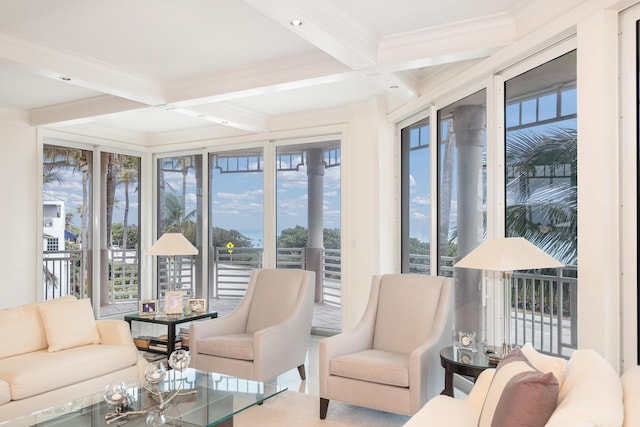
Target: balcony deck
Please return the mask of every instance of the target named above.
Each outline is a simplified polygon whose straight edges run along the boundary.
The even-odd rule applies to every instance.
[[[339,331],[341,327],[341,308],[332,304],[322,303],[316,303],[314,308],[312,326],[314,329]],[[137,303],[119,303],[105,305],[101,307],[101,317],[105,318],[122,317],[127,314],[138,311],[138,307]],[[226,316],[236,307],[240,300],[239,298],[215,298],[209,300],[209,306],[210,310],[217,311],[220,317]]]

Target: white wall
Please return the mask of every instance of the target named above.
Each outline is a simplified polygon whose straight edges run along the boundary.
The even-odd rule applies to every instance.
[[[0,269],[2,273],[0,281],[0,308],[13,306],[36,301],[36,275],[38,271],[35,261],[39,249],[41,249],[42,242],[37,240],[38,231],[42,229],[42,224],[36,224],[36,215],[38,207],[36,201],[40,199],[36,193],[36,187],[38,156],[36,146],[36,131],[25,124],[23,119],[12,112],[0,111],[0,149],[3,154],[0,158],[0,181],[2,188],[3,207],[0,211],[0,234],[3,243],[0,247]]]

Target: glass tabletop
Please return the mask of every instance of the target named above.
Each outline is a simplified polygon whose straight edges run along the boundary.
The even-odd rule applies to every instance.
[[[466,349],[455,346],[444,347],[440,352],[440,356],[449,362],[463,366],[476,367],[474,368],[485,369],[491,367],[496,367],[496,359],[490,358],[491,352],[495,352],[495,348],[481,346],[473,351],[469,349]]]
[[[154,385],[145,388],[143,382],[135,382],[127,384],[127,392],[134,400],[119,415],[115,415],[115,408],[105,402],[103,392],[70,401],[64,404],[43,410],[5,423],[0,423],[1,427],[28,426],[59,426],[74,427],[129,426],[133,427],[153,425],[146,422],[149,416],[159,417],[164,414],[166,425],[193,426],[211,426],[228,421],[236,414],[280,393],[288,389],[275,383],[254,381],[213,373],[204,372],[189,368],[182,372],[170,370],[162,383],[158,385],[163,397],[169,395],[168,390],[178,390],[178,394],[168,405],[162,415],[156,410],[161,400]]]

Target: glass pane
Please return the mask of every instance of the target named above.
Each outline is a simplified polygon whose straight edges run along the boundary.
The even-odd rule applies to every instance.
[[[277,268],[302,268],[316,272],[315,312],[313,326],[330,329],[341,329],[341,279],[340,212],[340,141],[328,141],[324,143],[278,146],[276,152],[277,234]]]
[[[43,276],[43,299],[48,300],[64,295],[74,295],[80,298],[90,298],[92,282],[92,185],[93,153],[90,151],[46,144],[43,148]]]
[[[194,256],[176,256],[175,270],[172,272],[166,256],[158,256],[158,295],[163,299],[165,291],[175,286],[175,289],[183,292],[184,296],[196,298],[202,295],[202,257],[203,251],[201,227],[202,209],[202,159],[200,155],[187,155],[183,156],[158,158],[158,238],[166,232],[178,232],[183,234],[188,241],[198,249],[198,254]],[[171,284],[175,275],[175,285]]]
[[[527,342],[544,351],[567,355],[577,346],[577,310],[577,152],[576,83],[576,53],[573,51],[505,82],[506,103],[524,99],[559,99],[561,103],[559,110],[555,103],[540,103],[540,118],[554,118],[539,122],[530,122],[526,126],[506,127],[506,235],[523,237],[565,264],[567,268],[525,272],[514,272],[512,283],[512,315],[511,342],[519,345]],[[550,325],[544,329],[539,326],[542,322],[526,321],[535,318],[543,319]]]
[[[103,245],[101,249],[101,307],[118,304],[121,308],[116,311],[137,311],[140,291],[140,249],[139,245],[140,237],[139,220],[140,216],[140,185],[139,181],[141,161],[140,157],[105,152],[101,153],[102,187],[106,190],[101,196],[103,209],[101,213],[101,241]],[[107,314],[103,309],[101,313]]]
[[[262,267],[263,243],[263,220],[264,214],[263,199],[264,177],[262,148],[209,154],[209,185],[210,221],[209,293],[211,306],[221,315],[228,313],[236,306],[244,295],[248,284],[251,269]]]
[[[438,160],[439,164],[438,201],[439,218],[438,223],[438,274],[444,276],[453,276],[455,280],[455,313],[454,328],[476,331],[479,343],[485,340],[485,328],[482,309],[481,272],[477,270],[453,268],[453,264],[471,251],[486,238],[486,113],[485,109],[486,91],[482,90],[458,101],[438,111]]]
[[[402,273],[430,274],[431,270],[429,261],[430,245],[431,204],[430,199],[430,118],[425,119],[402,130],[402,269]]]

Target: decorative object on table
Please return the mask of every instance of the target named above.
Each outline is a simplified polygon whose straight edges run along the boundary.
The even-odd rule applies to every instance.
[[[206,310],[206,300],[204,299],[188,299],[187,301],[187,305],[191,307],[191,311],[195,313],[199,313],[207,311]]]
[[[177,396],[189,396],[197,393],[196,389],[190,390],[182,390],[182,372],[188,368],[191,359],[187,350],[176,350],[169,355],[168,363],[172,370],[168,372],[164,361],[153,361],[147,365],[144,375],[145,383],[143,388],[156,403],[156,406],[140,411],[132,410],[134,399],[128,392],[124,382],[114,382],[107,386],[104,396],[106,402],[114,407],[114,412],[105,415],[105,421],[109,424],[115,421],[121,421],[131,416],[146,415],[146,424],[150,426],[157,426],[165,424],[167,420],[165,411],[174,401]],[[169,375],[165,390],[161,385]]]
[[[181,291],[165,291],[165,303],[164,310],[165,314],[183,314],[183,295]]]
[[[143,300],[139,301],[139,313],[140,315],[149,316],[155,315],[159,310],[158,305],[158,301],[154,299],[155,300]]]
[[[176,279],[177,275],[177,256],[194,255],[198,255],[198,249],[191,244],[181,233],[167,232],[160,237],[144,254],[147,255],[166,256],[170,262],[168,263],[168,267],[170,275],[169,291],[175,291],[177,283]]]
[[[473,352],[477,351],[476,346],[476,332],[471,330],[460,330],[458,333],[458,348]]]
[[[453,266],[460,268],[468,268],[500,272],[504,290],[503,295],[503,334],[502,355],[506,354],[512,349],[511,336],[511,276],[513,271],[546,268],[557,268],[565,266],[548,254],[522,237],[512,237],[508,238],[498,238],[488,239],[473,250]]]
[[[476,353],[475,347],[474,349],[470,349],[458,347],[457,346],[456,351],[457,360],[465,364],[470,364],[473,362],[474,356],[475,351]]]
[[[144,415],[147,411],[137,411],[130,409],[135,399],[128,392],[125,383],[121,381],[108,384],[105,391],[104,400],[110,405],[114,407],[114,412],[105,414],[105,420],[109,425],[113,422],[122,420],[130,416],[139,415]]]

